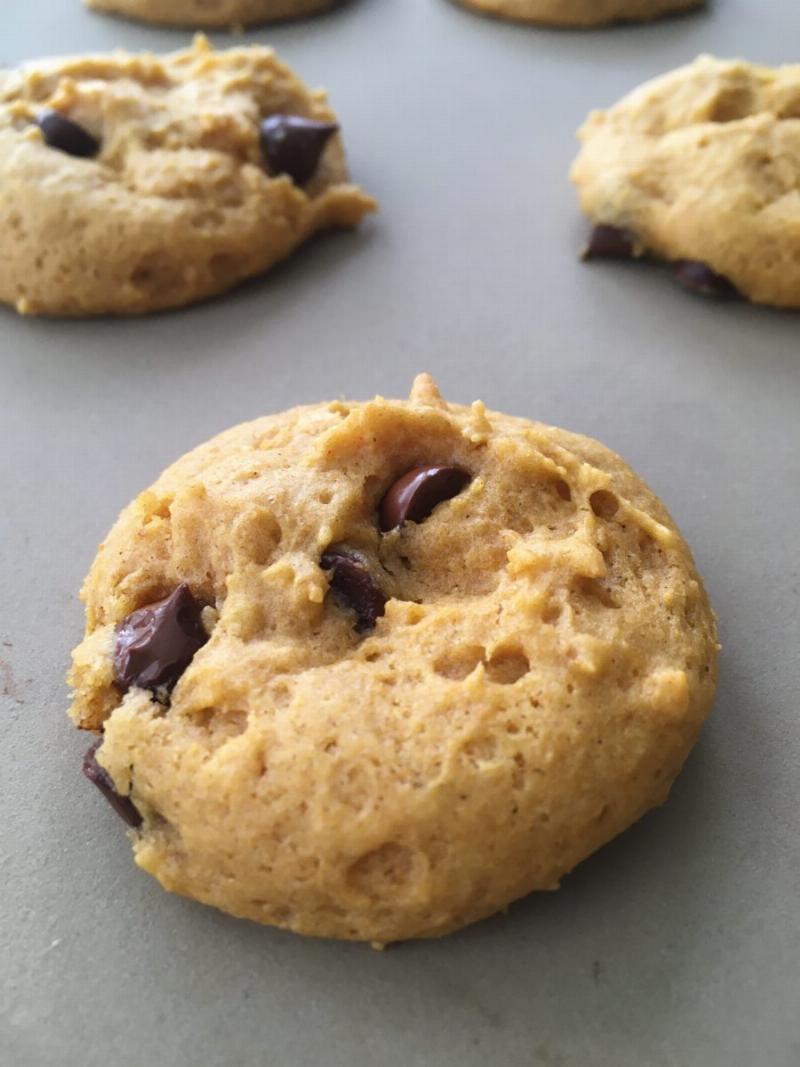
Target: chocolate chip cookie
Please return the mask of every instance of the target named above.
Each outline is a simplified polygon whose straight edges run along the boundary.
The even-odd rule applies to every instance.
[[[582,26],[599,25],[616,21],[649,20],[698,6],[704,0],[459,0],[463,5],[487,14],[512,20],[568,26]]]
[[[342,0],[83,0],[87,5],[98,10],[112,12],[149,22],[190,26],[242,26],[268,21],[298,17],[318,13],[334,6]]]
[[[0,297],[21,312],[70,315],[135,314],[184,305],[225,291],[283,259],[316,232],[329,227],[353,227],[376,204],[349,180],[337,121],[322,92],[308,90],[270,49],[255,45],[215,52],[202,36],[189,49],[163,56],[117,52],[110,55],[41,61],[15,71],[0,72],[0,224],[4,253],[0,263]]]
[[[773,69],[703,56],[691,64],[642,85],[607,111],[592,112],[579,133],[583,147],[571,171],[583,209],[594,225],[586,250],[587,257],[633,258],[647,254],[673,262],[676,280],[689,290],[708,296],[731,297],[738,293],[757,303],[790,308],[800,307],[800,215],[797,190],[800,185],[800,64]]]
[[[491,914],[534,889],[555,889],[566,872],[666,797],[708,713],[715,687],[717,647],[714,619],[687,547],[663,505],[621,459],[592,439],[520,418],[444,402],[430,376],[420,375],[408,401],[335,402],[298,408],[234,427],[180,459],[124,511],[100,549],[85,584],[87,635],[74,652],[72,715],[79,726],[102,734],[87,756],[85,771],[129,824],[136,862],[168,888],[242,917],[308,934],[382,942],[440,935]]]

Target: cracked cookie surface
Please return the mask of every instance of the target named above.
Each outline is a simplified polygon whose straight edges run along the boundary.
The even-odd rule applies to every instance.
[[[242,26],[275,20],[304,16],[330,9],[342,0],[85,0],[86,5],[95,9],[119,14],[149,22],[165,24],[203,27],[218,26]]]
[[[88,625],[71,669],[76,723],[104,734],[96,759],[117,792],[133,803],[143,822],[131,836],[137,862],[168,888],[240,916],[303,933],[383,942],[443,934],[494,912],[535,889],[554,889],[565,872],[665,798],[709,710],[715,686],[717,646],[714,619],[687,547],[662,504],[618,457],[594,440],[520,418],[444,402],[428,375],[420,375],[408,401],[337,402],[299,408],[234,427],[182,457],[124,511],[98,552],[83,589]],[[140,688],[149,648],[182,671],[169,690]],[[335,564],[357,560],[354,583],[334,585]],[[366,620],[361,609],[377,589],[381,598]],[[191,610],[176,629],[178,600]],[[114,661],[123,642],[125,677]],[[126,657],[139,633],[137,663]]]
[[[698,6],[704,0],[459,0],[463,5],[487,14],[517,21],[525,21],[567,26],[585,26],[598,25],[618,21],[649,20]]]
[[[329,123],[336,120],[322,91],[311,91],[267,48],[255,45],[216,52],[199,36],[190,49],[163,56],[117,52],[106,55],[47,60],[0,74],[0,229],[5,253],[0,264],[0,298],[23,312],[72,315],[135,314],[183,305],[224,292],[245,279],[263,273],[322,228],[355,226],[376,204],[349,180],[340,135],[330,137],[311,179],[300,187],[286,174],[271,174],[262,150],[260,125],[270,116],[284,114]],[[59,123],[54,136],[44,116]]]
[[[800,307],[800,65],[772,68],[702,56],[689,65],[645,83],[608,110],[592,112],[578,134],[583,146],[571,170],[582,208],[594,223],[625,230],[637,254],[651,253],[662,259],[703,264],[754,302],[781,307]]]

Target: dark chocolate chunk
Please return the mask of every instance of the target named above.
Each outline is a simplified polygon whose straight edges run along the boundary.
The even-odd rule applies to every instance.
[[[674,270],[674,276],[677,282],[684,288],[693,293],[708,297],[725,298],[734,298],[740,295],[734,285],[725,277],[716,273],[704,263],[698,261],[680,260],[675,263]]]
[[[406,521],[421,522],[428,517],[437,505],[458,495],[470,481],[470,475],[463,469],[447,466],[425,466],[411,469],[393,484],[382,499],[379,510],[380,528],[383,532],[393,529]]]
[[[172,689],[195,655],[208,639],[201,620],[202,604],[194,598],[186,583],[181,583],[171,595],[162,600],[139,608],[126,617],[118,626],[114,656],[115,681],[124,692],[133,686],[154,690],[163,687]]]
[[[309,181],[315,173],[322,153],[328,141],[338,129],[337,124],[318,121],[298,116],[284,115],[273,115],[262,121],[260,129],[261,148],[273,173],[289,175],[296,185],[302,185]]]
[[[129,797],[118,793],[110,776],[97,762],[96,755],[103,742],[102,737],[89,748],[84,757],[83,764],[83,773],[100,791],[119,816],[133,828],[138,828],[142,823],[142,817]]]
[[[612,225],[598,224],[593,228],[586,245],[581,254],[582,258],[586,260],[596,258],[609,258],[630,259],[635,255],[634,238],[628,231]]]
[[[386,598],[374,580],[365,559],[352,550],[335,547],[327,550],[323,554],[320,562],[323,569],[331,571],[330,588],[357,616],[356,631],[361,632],[374,628],[377,618],[384,615]]]
[[[80,125],[58,111],[46,108],[37,115],[37,123],[48,146],[58,149],[70,155],[83,158],[95,157],[101,147],[99,141]]]

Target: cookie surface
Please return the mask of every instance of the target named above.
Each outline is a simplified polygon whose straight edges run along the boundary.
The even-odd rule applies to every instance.
[[[487,14],[518,21],[525,21],[570,26],[599,25],[616,21],[649,20],[671,13],[687,10],[700,4],[704,0],[459,0],[463,5]]]
[[[16,71],[0,71],[0,230],[5,254],[0,262],[0,298],[23,312],[75,315],[140,313],[184,305],[228,290],[242,280],[264,272],[322,228],[355,226],[375,203],[349,180],[340,136],[334,133],[325,145],[312,178],[298,186],[288,174],[271,172],[261,143],[261,124],[272,115],[300,116],[326,125],[336,121],[321,91],[309,91],[270,49],[255,45],[217,52],[200,36],[189,49],[164,56],[115,52],[110,55],[41,61]]]
[[[240,916],[309,934],[378,941],[440,935],[490,914],[535,889],[554,889],[565,872],[665,798],[709,710],[716,684],[715,622],[689,551],[662,504],[615,454],[591,439],[482,408],[445,404],[429,376],[421,375],[408,400],[306,406],[235,427],[182,457],[124,511],[98,553],[84,587],[87,634],[74,653],[72,716],[82,728],[105,731],[92,778],[132,803],[136,862],[168,888]],[[360,567],[355,585],[334,564],[344,555]]]
[[[148,22],[199,27],[249,25],[267,21],[291,18],[314,14],[331,8],[341,0],[85,0],[87,6],[104,11],[116,13]]]
[[[647,252],[667,260],[704,264],[755,302],[784,307],[800,307],[800,64],[773,69],[703,56],[691,64],[642,85],[610,109],[591,113],[578,135],[584,145],[571,170],[582,208],[593,222],[627,231],[638,255]]]

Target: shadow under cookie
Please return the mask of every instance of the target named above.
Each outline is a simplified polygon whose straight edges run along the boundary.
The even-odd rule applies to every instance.
[[[83,0],[89,7],[99,11],[116,14],[146,22],[165,25],[203,28],[214,27],[242,27],[264,23],[305,17],[327,11],[344,4],[350,0]]]
[[[705,0],[453,0],[461,5],[483,14],[512,21],[575,28],[607,25],[615,22],[634,21],[648,21],[690,10],[703,4]]]

